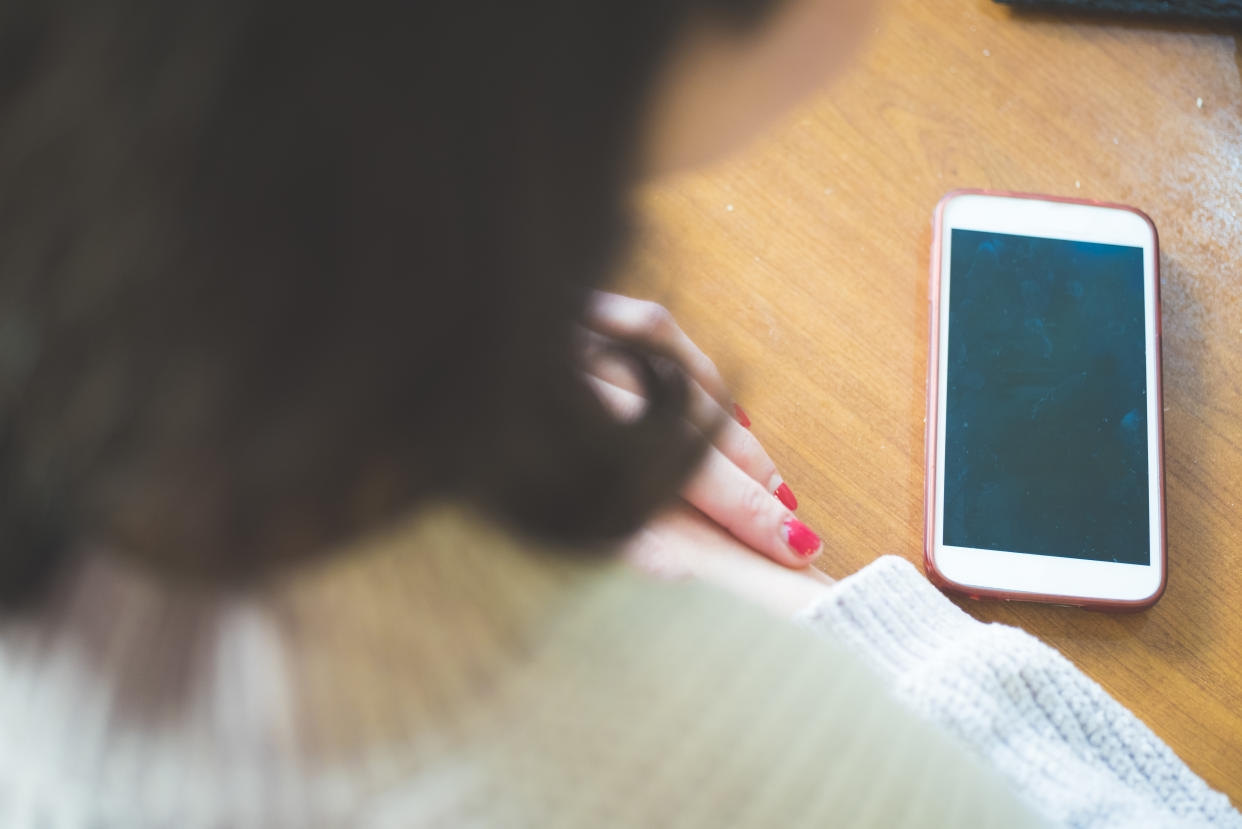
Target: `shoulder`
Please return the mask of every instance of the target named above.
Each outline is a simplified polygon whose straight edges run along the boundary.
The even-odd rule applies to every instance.
[[[976,765],[943,736],[896,703],[877,676],[840,647],[700,584],[655,582],[617,568],[581,591],[545,630],[542,643],[474,739],[464,742],[450,767],[459,792],[446,807],[447,823],[489,822],[499,814],[526,816],[533,825],[553,818],[568,825],[772,825],[814,822],[845,826],[870,822],[894,826],[956,825],[986,814],[1011,816],[1016,826],[1029,819],[1004,785]],[[395,787],[368,805],[364,826],[375,816],[418,813],[434,789],[426,776]]]

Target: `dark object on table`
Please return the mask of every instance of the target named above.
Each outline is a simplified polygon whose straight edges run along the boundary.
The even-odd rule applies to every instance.
[[[1186,19],[1193,19],[1208,22],[1242,24],[1242,0],[993,0],[1020,8],[1090,12],[1134,13]]]

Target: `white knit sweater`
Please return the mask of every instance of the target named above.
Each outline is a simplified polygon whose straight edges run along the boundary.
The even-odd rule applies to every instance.
[[[1147,727],[1054,649],[1016,627],[978,622],[949,601],[904,559],[887,555],[835,586],[831,595],[800,614],[800,620],[818,632],[841,641],[889,679],[899,699],[926,718],[946,728],[1009,778],[1027,801],[1056,822],[1075,827],[1203,826],[1242,827],[1242,818],[1224,796],[1210,789]]]
[[[0,623],[0,827],[651,826],[1242,826],[1242,818],[1129,713],[1055,652],[1017,629],[977,623],[944,598],[906,561],[885,557],[839,584],[799,618],[818,638],[698,584],[652,584],[621,565],[536,554],[473,519],[445,511],[280,586],[228,597],[182,594],[104,557],[90,560],[40,611]]]

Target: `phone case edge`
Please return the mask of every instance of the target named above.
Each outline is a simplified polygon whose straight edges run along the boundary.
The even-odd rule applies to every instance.
[[[928,289],[929,341],[926,385],[924,521],[924,569],[930,581],[941,589],[976,599],[984,598],[1068,605],[1107,612],[1136,612],[1149,608],[1161,598],[1167,586],[1168,574],[1163,411],[1162,319],[1160,289],[1160,251],[1158,230],[1149,215],[1133,206],[1087,199],[963,187],[946,193],[937,204],[934,213]],[[1155,260],[1154,266],[1156,350],[1156,403],[1160,474],[1158,484],[1161,519],[1160,546],[1161,582],[1151,596],[1136,600],[1110,600],[971,587],[952,581],[937,568],[934,557],[936,454],[938,384],[940,268],[944,211],[950,200],[963,195],[982,195],[1081,204],[1125,210],[1136,214],[1148,224],[1153,236]]]

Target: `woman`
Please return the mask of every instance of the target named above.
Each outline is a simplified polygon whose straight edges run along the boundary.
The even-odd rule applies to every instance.
[[[646,175],[704,161],[732,147],[836,68],[859,29],[863,3],[840,0],[697,0],[323,5],[227,0],[189,9],[137,0],[126,5],[16,0],[0,11],[0,210],[0,377],[4,396],[0,662],[0,820],[5,826],[610,825],[997,825],[1237,822],[1239,816],[1138,722],[1057,655],[1017,631],[973,623],[898,560],[883,560],[835,585],[806,569],[821,547],[767,456],[737,421],[717,371],[657,308],[598,291],[624,249],[627,188]],[[666,583],[640,576],[614,554],[623,549],[650,570],[703,577]],[[777,617],[795,613],[819,640]]]

